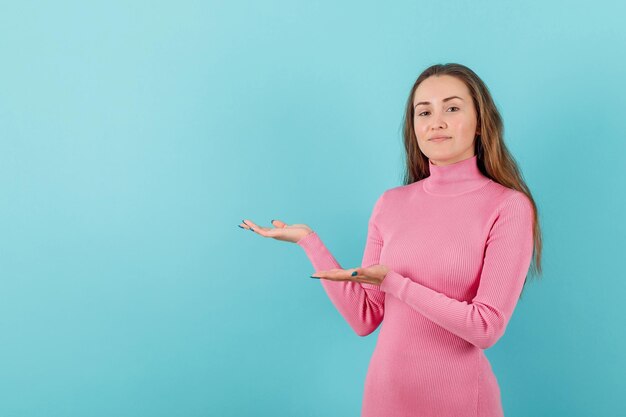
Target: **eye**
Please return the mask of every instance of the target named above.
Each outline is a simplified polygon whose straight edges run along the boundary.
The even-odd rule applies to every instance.
[[[447,109],[457,109],[458,112],[459,108],[455,106],[452,106]],[[420,116],[424,114],[424,113],[428,113],[428,111],[423,111],[425,112],[422,112],[416,115],[419,116]]]

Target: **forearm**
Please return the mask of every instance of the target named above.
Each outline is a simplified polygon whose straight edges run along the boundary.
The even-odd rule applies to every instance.
[[[502,335],[506,326],[507,319],[503,312],[493,306],[476,301],[470,302],[456,300],[414,281],[391,270],[385,277],[379,289],[401,300],[430,320],[454,334],[482,349],[486,349],[492,346]]]
[[[352,281],[333,281],[321,279],[324,290],[336,308],[356,333],[361,336],[366,336],[375,330],[383,319],[384,292],[372,288],[366,289],[360,283]],[[328,270],[342,267],[321,240],[317,233],[312,232],[297,242],[304,250],[316,271]]]

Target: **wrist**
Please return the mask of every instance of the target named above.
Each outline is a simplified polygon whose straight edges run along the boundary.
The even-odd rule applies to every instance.
[[[304,234],[297,238],[297,241],[296,239],[295,243],[299,243],[309,236],[310,235],[314,233],[314,232],[312,229],[311,231]]]

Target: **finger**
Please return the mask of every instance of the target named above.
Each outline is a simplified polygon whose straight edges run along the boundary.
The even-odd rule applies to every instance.
[[[346,270],[342,269],[334,269],[326,271],[320,271],[321,274],[326,274],[330,278],[340,278],[350,280],[363,275],[359,274],[360,269],[356,268]]]
[[[341,277],[326,275],[320,276],[312,275],[311,278],[318,278],[331,281],[349,281],[350,279],[346,277]]]
[[[360,283],[367,283],[372,284],[376,283],[376,280],[370,277],[363,275],[358,275],[354,276],[350,276],[348,280]]]
[[[287,224],[279,220],[273,220],[272,219],[271,224],[278,228],[283,228],[288,225]]]
[[[247,226],[248,230],[251,230],[263,236],[267,236],[267,233],[270,229],[260,226],[259,226],[250,220],[245,219],[241,221]]]
[[[340,269],[333,269],[326,271],[319,271],[312,275],[313,278],[317,277],[330,280],[337,281],[344,281],[352,279],[350,272],[346,270]]]
[[[318,271],[315,272],[315,275],[322,275],[335,273],[339,272],[344,271],[343,269],[339,268],[333,268],[333,269]]]
[[[371,278],[364,276],[352,276],[338,275],[326,274],[318,276],[318,272],[310,277],[315,278],[319,278],[331,281],[343,281],[343,282],[347,281],[359,283],[363,283],[379,285],[377,281]]]
[[[332,268],[334,269],[320,271],[316,271],[314,275],[322,277],[335,277],[343,274],[348,271],[340,268]]]
[[[325,278],[328,272],[329,271],[317,271],[310,275],[311,278]]]

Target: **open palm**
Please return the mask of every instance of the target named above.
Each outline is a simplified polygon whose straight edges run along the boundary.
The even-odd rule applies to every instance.
[[[249,220],[244,219],[239,226],[240,228],[251,230],[264,237],[273,238],[279,240],[295,243],[313,231],[310,227],[305,224],[293,224],[289,225],[279,220],[272,220],[271,224],[275,227],[266,227],[260,226]]]
[[[387,266],[378,264],[363,268],[364,267],[346,269],[338,268],[322,271],[317,271],[310,277],[325,279],[333,281],[352,281],[361,283],[365,283],[377,285],[381,284],[389,270]]]

